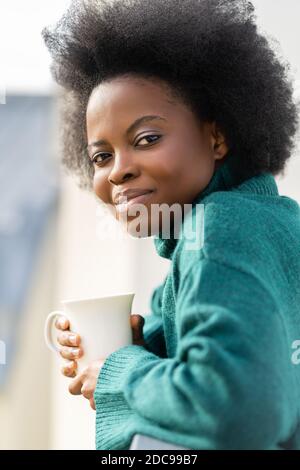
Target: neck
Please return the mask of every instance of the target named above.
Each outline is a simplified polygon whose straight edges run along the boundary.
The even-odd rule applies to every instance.
[[[228,154],[224,160],[218,162],[218,165],[216,165],[214,174],[206,187],[198,193],[192,202],[191,201],[192,209],[196,204],[200,203],[203,198],[212,192],[219,190],[226,190],[232,187],[236,182],[232,168],[233,155]],[[160,231],[158,235],[154,236],[154,243],[159,256],[170,259],[178,241],[178,236],[176,237],[179,227],[177,227],[174,234],[174,224],[170,224],[171,226],[170,235],[167,239],[163,237],[162,231]]]

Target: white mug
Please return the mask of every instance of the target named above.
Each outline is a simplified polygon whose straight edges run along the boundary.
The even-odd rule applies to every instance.
[[[48,347],[53,351],[58,353],[61,347],[58,342],[53,340],[54,324],[57,317],[62,315],[69,320],[71,331],[80,335],[81,339],[81,344],[84,354],[81,358],[76,359],[78,366],[78,372],[95,360],[104,359],[121,347],[132,344],[132,332],[130,318],[134,293],[128,293],[96,298],[91,298],[76,300],[67,300],[61,301],[64,309],[51,312],[46,319],[44,331],[45,340]],[[58,331],[55,327],[56,338],[58,335]]]

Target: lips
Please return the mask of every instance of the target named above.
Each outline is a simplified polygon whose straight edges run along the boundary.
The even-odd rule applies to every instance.
[[[146,192],[145,191],[143,192],[135,193],[135,195],[131,194],[129,197],[123,196],[119,198],[119,202],[116,204],[116,208],[118,212],[126,212],[130,206],[134,205],[135,204],[144,204],[151,195],[153,193],[152,189],[150,192],[150,190]]]
[[[115,198],[115,204],[117,205],[126,203],[133,199],[149,194],[153,192],[153,190],[145,189],[141,189],[135,188],[137,189],[132,189],[124,191],[118,194]]]

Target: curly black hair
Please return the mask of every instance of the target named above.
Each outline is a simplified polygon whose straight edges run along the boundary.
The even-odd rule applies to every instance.
[[[282,171],[294,148],[299,119],[297,106],[293,99],[293,85],[289,74],[290,68],[271,45],[266,36],[258,31],[254,7],[250,1],[241,0],[75,0],[57,24],[43,29],[42,36],[52,56],[51,72],[57,83],[63,87],[62,130],[62,162],[66,169],[79,176],[79,188],[91,190],[94,171],[93,165],[87,155],[86,108],[91,91],[100,83],[120,75],[136,75],[143,78],[163,80],[171,92],[184,101],[201,121],[215,121],[224,134],[234,159],[234,172],[241,181],[260,173],[268,171],[275,175]]]

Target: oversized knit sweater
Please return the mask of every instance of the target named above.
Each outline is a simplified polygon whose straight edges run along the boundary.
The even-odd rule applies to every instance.
[[[192,207],[182,223],[181,236],[168,239],[158,236],[153,238],[158,255],[171,260],[170,269],[163,283],[154,290],[151,300],[151,314],[145,316],[144,334],[147,346],[129,345],[114,352],[106,358],[99,375],[94,396],[96,405],[96,450],[129,449],[133,436],[139,433],[192,449],[300,449],[300,361],[293,360],[295,341],[300,339],[300,208],[296,201],[288,197],[279,195],[276,181],[271,173],[263,173],[236,185],[227,162],[215,172],[208,186],[194,199]],[[204,208],[202,217],[197,207]],[[195,243],[191,249],[193,235]]]

